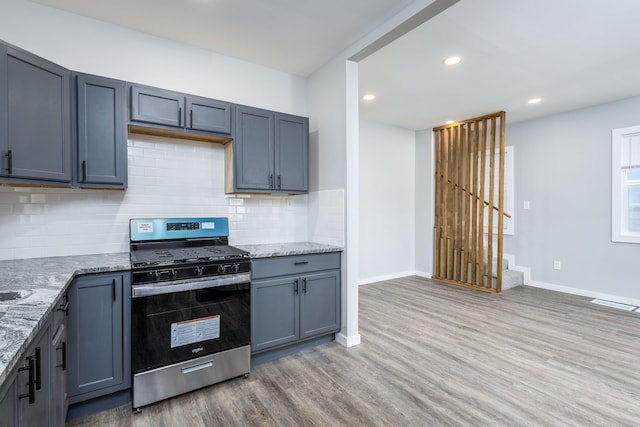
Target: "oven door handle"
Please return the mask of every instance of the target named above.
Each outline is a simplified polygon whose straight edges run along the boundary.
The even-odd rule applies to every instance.
[[[207,362],[192,366],[182,368],[181,370],[182,374],[186,374],[194,372],[214,366],[214,362],[212,361],[207,361]]]
[[[173,281],[158,283],[139,285],[132,286],[132,297],[137,298],[186,291],[224,286],[238,284],[250,283],[250,273],[243,273],[239,274],[220,276],[203,280]]]

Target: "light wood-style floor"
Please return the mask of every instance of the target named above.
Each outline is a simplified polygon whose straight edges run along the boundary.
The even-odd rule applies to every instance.
[[[359,290],[361,345],[346,349],[335,343],[316,347],[279,360],[254,367],[249,379],[236,379],[143,408],[142,414],[133,415],[128,405],[67,424],[73,426],[447,426],[640,426],[640,314],[589,304],[589,299],[530,287],[517,287],[496,295],[412,277],[363,286]]]

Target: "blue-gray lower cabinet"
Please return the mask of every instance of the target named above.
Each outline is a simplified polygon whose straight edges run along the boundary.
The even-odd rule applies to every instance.
[[[5,381],[2,387],[0,387],[0,427],[16,427],[17,423],[17,418],[16,414],[17,410],[17,399],[15,375],[11,374]]]
[[[64,307],[62,300],[54,304],[54,312],[45,319],[35,338],[28,345],[26,350],[20,356],[20,360],[17,366],[0,388],[0,427],[37,426],[61,427],[65,425],[66,407],[65,380],[66,348],[65,320],[60,307]]]
[[[70,404],[81,402],[129,388],[131,384],[131,365],[130,360],[131,338],[130,334],[131,316],[130,272],[117,273],[104,273],[78,276],[70,286],[69,293],[67,390]]]
[[[297,277],[280,278],[253,281],[251,293],[252,328],[251,339],[252,352],[257,352],[299,340],[299,314],[300,300],[295,291]]]
[[[340,253],[303,255],[254,259],[252,263],[253,274],[251,300],[252,326],[251,346],[253,354],[273,349],[295,344],[312,338],[337,332],[340,328]]]
[[[51,408],[50,399],[51,378],[50,365],[51,350],[50,343],[50,327],[47,321],[47,326],[43,327],[24,354],[22,366],[19,368],[16,383],[18,398],[18,425],[23,426],[45,426],[49,424]]]

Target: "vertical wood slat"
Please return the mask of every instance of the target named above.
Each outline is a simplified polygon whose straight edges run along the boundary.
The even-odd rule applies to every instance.
[[[449,159],[447,179],[448,187],[448,204],[449,208],[447,214],[447,231],[448,235],[447,248],[447,279],[453,279],[454,267],[454,257],[455,253],[454,248],[454,244],[455,208],[455,190],[453,184],[455,174],[454,165],[455,167],[454,156],[454,129],[450,127],[450,131],[448,141]]]
[[[464,282],[469,282],[469,269],[470,241],[469,237],[470,229],[470,208],[472,201],[472,196],[470,191],[465,192],[464,217],[464,238],[463,242],[464,260],[462,275]],[[470,172],[471,150],[471,143],[470,139],[471,133],[471,122],[466,127],[464,151],[465,165],[465,174],[464,172],[465,179],[464,188],[470,189]]]
[[[502,289],[503,253],[504,212],[504,190],[505,148],[505,113],[503,112],[499,115],[500,123],[500,131],[499,142],[500,146],[499,151],[499,183],[498,206],[498,253],[499,257],[497,261],[497,270],[496,291],[500,293]]]
[[[485,287],[484,266],[484,211],[485,189],[486,163],[486,148],[487,142],[486,119],[482,119],[482,124],[480,146],[479,157],[480,161],[479,184],[479,199],[478,204],[479,214],[478,223],[479,227],[477,231],[478,233],[478,273],[480,286]]]
[[[492,118],[490,121],[491,125],[490,130],[489,145],[490,143],[489,156],[490,163],[489,168],[489,192],[485,200],[489,201],[488,210],[488,218],[486,231],[487,237],[487,252],[486,257],[487,267],[487,271],[486,275],[488,279],[487,287],[493,287],[492,283],[493,253],[493,241],[494,207],[494,185],[495,178],[494,174],[495,166],[495,155],[496,123],[496,119]]]
[[[457,219],[456,228],[456,261],[455,280],[459,281],[463,280],[461,275],[462,265],[464,261],[464,248],[462,244],[463,231],[462,224],[463,214],[462,216],[463,209],[462,205],[463,201],[463,157],[463,151],[462,147],[463,141],[463,126],[461,125],[457,127],[457,151],[456,157],[457,163],[457,171],[456,188],[457,202],[456,215]]]
[[[435,129],[436,183],[435,278],[467,285],[494,292],[501,292],[502,268],[504,197],[504,112],[502,112]],[[495,215],[498,219],[497,239],[498,243],[497,266],[495,286],[493,279],[494,229]],[[498,189],[495,182],[496,162],[496,138],[498,119],[500,123],[498,163]],[[496,191],[499,205],[495,207]],[[487,238],[485,250],[485,226]],[[487,177],[487,155],[489,160]],[[485,205],[489,211],[485,216]]]
[[[474,144],[473,155],[473,179],[472,192],[473,196],[472,205],[472,229],[471,233],[472,239],[472,254],[471,259],[472,273],[471,271],[472,278],[469,284],[478,285],[477,272],[477,245],[478,213],[478,202],[475,200],[478,193],[478,163],[479,141],[479,122],[475,122]]]
[[[435,244],[434,252],[435,264],[434,269],[436,276],[441,276],[441,271],[440,269],[442,264],[441,260],[442,230],[441,197],[442,185],[442,165],[441,161],[442,151],[442,141],[444,130],[440,128],[435,135],[435,168],[436,174],[435,197],[435,228],[434,232]]]
[[[449,239],[448,235],[449,223],[449,189],[448,176],[449,154],[449,141],[450,129],[445,129],[443,143],[443,175],[442,179],[443,187],[442,203],[443,225],[443,256],[442,265],[443,271],[441,276],[447,278],[448,276],[448,255]]]

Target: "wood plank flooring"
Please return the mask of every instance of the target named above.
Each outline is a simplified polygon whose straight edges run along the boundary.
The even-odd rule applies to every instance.
[[[254,367],[249,379],[236,379],[143,408],[141,415],[133,415],[128,405],[72,422],[68,426],[456,426],[640,426],[640,314],[592,304],[586,298],[522,286],[495,295],[415,277],[360,286],[359,324],[362,344],[348,349],[334,343],[308,349],[294,355]]]

